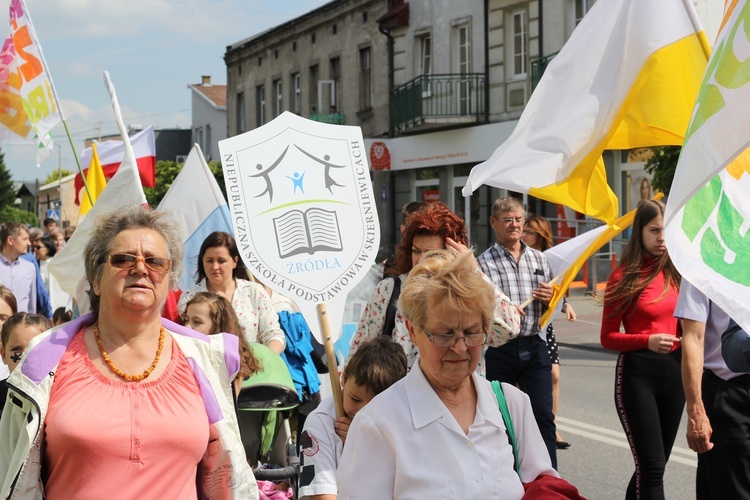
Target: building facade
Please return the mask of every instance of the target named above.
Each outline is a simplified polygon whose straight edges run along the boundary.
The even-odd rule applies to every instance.
[[[394,215],[398,220],[400,207],[409,200],[442,200],[471,224],[470,240],[477,249],[487,248],[495,237],[488,220],[492,202],[506,191],[484,186],[478,189],[468,201],[460,194],[471,170],[477,164],[489,158],[496,148],[509,137],[546,65],[561,48],[577,24],[594,2],[583,0],[562,0],[553,2],[506,0],[475,0],[466,2],[402,2],[408,9],[408,23],[392,27],[388,31],[394,42],[393,59],[394,79],[392,92],[396,101],[411,101],[413,112],[394,112],[391,117],[394,134],[388,140],[373,140],[370,145],[377,143],[377,151],[387,151],[394,188]],[[546,216],[556,216],[556,207],[533,199],[528,201],[530,210]],[[394,242],[399,237],[395,230],[392,236]],[[400,1],[390,8],[398,10]],[[404,109],[396,104],[392,110]]]
[[[77,225],[80,207],[75,204],[75,193],[74,180],[77,174],[71,174],[53,182],[40,186],[38,190],[37,201],[37,212],[36,214],[41,222],[49,216],[53,218],[58,218],[58,223],[59,227],[64,228]]]
[[[227,90],[228,134],[233,136],[264,124],[286,111],[321,121],[359,126],[367,138],[388,133],[388,92],[387,79],[376,76],[384,74],[387,67],[385,39],[378,31],[376,19],[386,11],[386,0],[341,0],[329,3],[300,17],[262,33],[227,47],[225,58],[227,69]]]
[[[506,191],[482,185],[468,200],[460,194],[473,166],[488,159],[497,147],[510,136],[546,66],[559,51],[596,0],[467,0],[463,2],[416,0],[390,0],[386,2],[343,0],[331,2],[294,20],[226,48],[229,136],[260,126],[286,109],[314,119],[335,120],[334,113],[345,117],[342,123],[361,126],[369,153],[375,194],[380,195],[381,255],[389,255],[399,240],[400,208],[410,200],[443,201],[470,223],[470,242],[480,251],[494,242],[495,236],[488,222],[492,202]],[[609,182],[626,210],[631,202],[627,194],[643,174],[643,155],[627,152],[606,152],[604,157]],[[526,200],[529,211],[552,218],[566,219],[557,226],[571,235],[592,225],[567,209],[532,198]],[[370,48],[372,111],[362,114],[363,48]],[[706,0],[693,0],[698,12],[709,15],[708,37],[714,39],[717,10],[708,8]],[[320,117],[328,108],[330,116]]]
[[[320,122],[359,126],[365,138],[387,137],[389,133],[389,81],[387,39],[380,31],[376,20],[388,10],[388,0],[335,0],[295,19],[227,47],[224,58],[227,66],[227,129],[230,137],[261,126],[286,111]],[[392,202],[387,198],[378,204],[381,232],[384,236],[391,231],[382,231],[392,220]],[[389,173],[373,172],[376,195],[380,192],[379,185],[388,186]],[[381,237],[382,254],[386,254],[393,243]]]
[[[211,84],[211,76],[202,76],[201,84],[188,84],[191,91],[192,142],[199,145],[207,161],[219,160],[218,142],[228,137],[227,132],[227,85]]]

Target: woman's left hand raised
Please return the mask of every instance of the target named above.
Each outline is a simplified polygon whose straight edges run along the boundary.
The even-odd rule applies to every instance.
[[[479,268],[478,264],[472,250],[464,244],[456,241],[448,237],[447,236],[445,243],[446,249],[452,250],[460,254],[471,254],[473,258],[474,264]]]

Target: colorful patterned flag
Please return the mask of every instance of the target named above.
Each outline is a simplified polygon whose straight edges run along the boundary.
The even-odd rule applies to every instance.
[[[687,0],[599,0],[591,8],[560,52],[550,63],[527,105],[511,137],[494,152],[490,159],[474,168],[463,191],[465,197],[484,184],[524,193],[555,203],[559,203],[611,224],[618,215],[617,198],[609,187],[601,156],[604,149],[625,149],[661,145],[681,145],[690,116],[689,110],[696,98],[710,49],[691,2]]]
[[[4,43],[0,57],[0,140],[12,143],[27,143],[32,140],[38,143],[37,164],[51,156],[53,146],[51,132],[52,128],[63,120],[61,111],[57,107],[52,80],[48,72],[38,40],[25,4],[23,0],[10,0],[10,34]]]
[[[746,330],[750,332],[750,309],[747,305],[747,298],[750,294],[750,161],[750,120],[750,14],[750,3],[746,0],[735,0],[727,3],[723,22],[695,105],[670,192],[665,217],[667,245],[672,259],[682,276],[718,305]]]

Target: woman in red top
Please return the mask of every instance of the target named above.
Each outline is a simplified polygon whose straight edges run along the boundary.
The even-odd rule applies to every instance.
[[[673,315],[679,292],[680,276],[669,258],[665,245],[663,224],[664,204],[655,200],[644,200],[639,203],[633,224],[632,235],[621,257],[621,265],[610,274],[605,293],[601,337],[601,343],[605,348],[619,351],[615,380],[615,404],[635,461],[635,471],[627,488],[626,499],[664,499],[663,475],[677,432],[685,402],[680,373],[680,329],[677,319]],[[622,323],[625,332],[619,331]]]

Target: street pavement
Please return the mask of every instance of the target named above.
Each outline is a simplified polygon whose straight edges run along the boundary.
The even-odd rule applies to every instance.
[[[553,323],[558,345],[588,349],[604,350],[599,341],[602,312],[601,300],[582,290],[572,290],[567,300],[576,312],[577,318],[575,322],[568,322],[563,314],[558,314]]]

